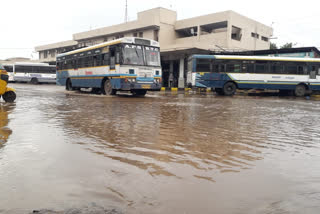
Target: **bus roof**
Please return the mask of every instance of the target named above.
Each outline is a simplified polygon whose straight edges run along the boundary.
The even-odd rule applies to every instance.
[[[160,47],[159,42],[149,39],[141,38],[129,37],[125,37],[123,38],[117,39],[115,40],[102,43],[88,47],[83,48],[75,50],[57,55],[57,57],[60,57],[69,55],[78,53],[83,52],[100,48],[107,46],[108,46],[121,43],[137,43],[136,39],[137,40],[145,40],[150,41],[151,46],[153,46]]]
[[[320,58],[306,58],[288,57],[279,57],[261,56],[245,56],[227,55],[192,55],[192,58],[207,59],[216,59],[235,60],[253,60],[257,61],[261,60],[266,61],[280,61],[299,62],[319,62],[320,64]]]
[[[14,65],[29,66],[51,66],[47,63],[41,63],[27,62],[15,62]]]

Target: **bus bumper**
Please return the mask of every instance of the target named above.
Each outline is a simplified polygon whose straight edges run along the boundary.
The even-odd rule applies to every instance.
[[[127,91],[134,90],[139,90],[156,91],[160,91],[162,86],[158,83],[123,83],[120,89],[121,90]]]

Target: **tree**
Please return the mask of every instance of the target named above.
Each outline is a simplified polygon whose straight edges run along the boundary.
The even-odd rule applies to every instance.
[[[283,45],[279,48],[282,49],[289,48],[293,48],[293,43],[287,43]]]
[[[272,43],[271,41],[270,45],[270,49],[278,49],[277,45],[275,44],[277,43]]]

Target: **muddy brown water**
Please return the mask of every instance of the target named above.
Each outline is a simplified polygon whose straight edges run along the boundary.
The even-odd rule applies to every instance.
[[[87,94],[67,94],[63,88],[52,85],[35,85],[12,84],[17,90],[18,98],[15,104],[0,103],[0,213],[28,213],[33,210],[48,209],[59,211],[94,203],[109,209],[116,208],[125,213],[289,213],[317,213],[320,209],[320,101],[315,98],[310,99],[287,97],[236,96],[232,98],[209,95],[194,95],[154,93],[143,98],[136,98],[128,96],[106,97]]]

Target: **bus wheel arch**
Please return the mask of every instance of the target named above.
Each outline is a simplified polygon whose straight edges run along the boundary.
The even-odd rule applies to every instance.
[[[117,90],[113,89],[112,88],[111,79],[107,78],[104,78],[101,85],[101,90],[104,95],[116,95]]]
[[[222,90],[224,95],[229,96],[231,96],[235,94],[238,87],[238,86],[235,82],[231,81],[227,81],[229,82],[226,82],[223,86]]]
[[[302,97],[306,95],[307,91],[308,89],[309,91],[309,87],[304,83],[299,83],[296,87],[294,91],[295,96],[300,97]]]
[[[38,84],[39,82],[37,78],[35,77],[33,77],[30,81],[31,84]]]

